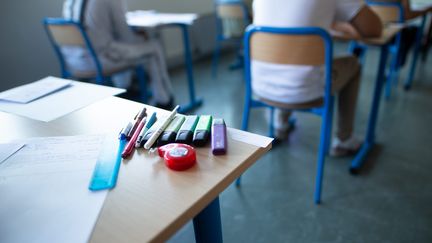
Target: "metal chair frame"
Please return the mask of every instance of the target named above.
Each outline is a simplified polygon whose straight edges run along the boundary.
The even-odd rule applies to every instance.
[[[251,53],[250,40],[253,35],[260,32],[265,33],[278,35],[311,36],[319,36],[323,41],[325,49],[325,83],[324,102],[322,106],[318,107],[311,107],[307,109],[294,109],[294,110],[313,113],[322,117],[322,122],[317,165],[317,170],[315,190],[314,200],[318,205],[321,201],[321,196],[323,176],[325,160],[329,150],[331,137],[334,97],[332,94],[332,76],[333,54],[333,43],[332,38],[326,30],[316,27],[294,28],[279,28],[258,26],[250,25],[246,30],[244,38],[245,79],[246,87],[245,103],[243,113],[242,130],[248,131],[249,116],[251,108],[258,108],[262,107],[271,109],[270,134],[273,134],[273,112],[275,107],[253,98],[251,84]],[[240,185],[240,176],[235,184]]]
[[[60,18],[43,18],[43,24],[50,42],[53,47],[59,61],[61,69],[61,76],[64,78],[81,78],[79,77],[75,77],[68,69],[65,60],[64,56],[61,51],[61,46],[56,41],[52,33],[49,28],[49,26],[73,26],[77,28],[82,36],[86,48],[95,64],[96,70],[96,75],[94,78],[97,84],[104,85],[112,85],[111,79],[111,75],[106,75],[104,74],[102,65],[82,24],[74,21]],[[143,65],[138,65],[135,67],[135,71],[139,80],[140,89],[141,93],[141,98],[143,102],[147,102],[147,91],[145,73]]]

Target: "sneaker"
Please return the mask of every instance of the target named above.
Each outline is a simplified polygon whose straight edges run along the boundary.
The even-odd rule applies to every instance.
[[[275,140],[278,140],[278,142],[288,139],[290,133],[294,130],[295,126],[295,119],[291,118],[287,123],[282,126],[278,128],[274,128],[274,132]]]
[[[361,147],[363,143],[363,141],[352,135],[351,137],[343,141],[342,142],[339,138],[335,137],[332,142],[332,146],[330,151],[330,155],[334,157],[341,157],[346,156],[353,155],[357,153]]]

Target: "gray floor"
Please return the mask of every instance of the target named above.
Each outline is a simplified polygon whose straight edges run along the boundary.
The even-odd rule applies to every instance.
[[[432,118],[431,107],[432,101],[431,56],[428,63],[420,65],[413,89],[409,92],[405,92],[399,87],[395,89],[391,100],[382,102],[377,130],[377,145],[367,160],[365,167],[358,176],[353,176],[348,173],[350,158],[338,159],[329,158],[326,163],[322,205],[314,205],[313,198],[320,119],[310,114],[297,114],[299,124],[288,141],[274,148],[244,174],[241,189],[231,185],[220,197],[224,242],[432,242],[432,149]],[[241,70],[229,71],[227,67],[234,56],[228,54],[223,57],[217,79],[211,77],[211,64],[208,59],[195,64],[196,89],[198,96],[204,97],[204,105],[194,112],[200,114],[209,114],[224,118],[229,126],[239,128],[243,103],[244,86]],[[355,131],[362,137],[365,133],[378,61],[378,50],[371,49],[368,54],[364,70]],[[187,101],[187,87],[183,69],[172,72],[173,81],[177,91],[175,100],[180,104]],[[267,126],[264,118],[265,110],[257,110],[252,113],[250,131],[265,135]],[[190,222],[172,238],[170,242],[194,242],[193,228]],[[346,46],[337,45],[340,51]],[[406,77],[406,69],[400,75]]]

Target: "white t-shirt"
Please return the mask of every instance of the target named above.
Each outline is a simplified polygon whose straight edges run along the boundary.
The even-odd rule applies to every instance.
[[[364,4],[362,0],[255,0],[253,4],[254,16],[254,25],[272,27],[320,27],[328,30],[334,20],[343,21],[350,21],[357,14]],[[251,64],[252,80],[252,88],[254,93],[261,97],[278,102],[289,103],[299,103],[313,100],[322,97],[324,93],[324,68],[320,66],[292,65],[278,64],[252,60]]]

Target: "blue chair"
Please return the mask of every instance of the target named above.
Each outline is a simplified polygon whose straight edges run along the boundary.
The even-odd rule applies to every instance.
[[[333,45],[331,36],[323,29],[317,27],[299,28],[278,28],[255,26],[252,25],[247,28],[244,39],[245,71],[245,79],[246,87],[245,104],[243,113],[242,130],[248,131],[250,108],[270,108],[272,112],[275,108],[308,112],[321,116],[322,120],[321,133],[319,146],[315,192],[315,203],[319,204],[321,201],[321,192],[325,159],[329,151],[331,135],[334,98],[332,94],[332,74],[333,52]],[[251,87],[251,60],[255,60],[279,64],[304,65],[325,65],[325,85],[323,97],[312,102],[292,104],[279,103],[260,98],[253,94]],[[273,133],[273,115],[270,124],[270,134]],[[240,178],[237,178],[237,185],[240,185]]]
[[[399,2],[378,2],[371,0],[365,2],[371,7],[371,8],[380,18],[382,22],[386,25],[390,23],[395,23],[404,24],[406,21],[404,14],[404,6]],[[391,57],[391,61],[387,76],[386,85],[385,98],[390,99],[392,86],[398,84],[400,70],[403,67],[401,45],[403,45],[402,40],[402,33],[399,33],[396,37],[394,44],[390,46],[389,51]],[[406,79],[404,86],[405,90],[411,87],[414,77],[421,43],[422,35],[426,19],[424,18],[418,27],[412,61],[409,69],[409,73]],[[351,50],[361,47],[363,54],[367,48],[363,45],[355,44],[351,46]]]
[[[127,70],[134,69],[136,72],[139,82],[142,102],[147,102],[147,91],[145,73],[142,65],[130,66],[126,66],[110,70],[104,68],[99,59],[91,43],[89,38],[81,24],[73,21],[59,18],[45,18],[43,21],[44,28],[59,60],[61,69],[61,74],[63,78],[73,78],[83,80],[95,80],[97,84],[104,85],[112,85],[111,76],[117,73],[123,72]],[[90,54],[95,66],[95,70],[83,72],[69,68],[66,62],[62,48],[67,46],[84,48]]]
[[[234,44],[239,51],[237,54],[237,58],[241,63],[242,58],[240,53],[244,30],[249,23],[251,18],[249,12],[245,3],[241,0],[215,0],[216,18],[216,45],[213,58],[212,69],[212,76],[216,78],[221,48],[223,43],[230,43]]]

